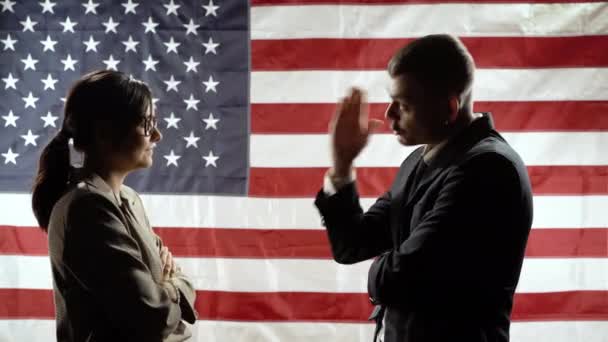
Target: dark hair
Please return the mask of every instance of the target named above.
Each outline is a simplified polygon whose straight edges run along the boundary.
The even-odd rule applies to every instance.
[[[102,70],[89,73],[81,77],[71,88],[66,98],[62,128],[52,140],[43,148],[39,161],[38,169],[33,188],[32,199],[32,208],[40,227],[46,231],[48,226],[52,209],[55,204],[68,189],[71,173],[69,141],[71,137],[75,149],[84,153],[94,153],[96,145],[95,137],[98,127],[111,127],[109,140],[116,146],[123,142],[128,135],[128,131],[143,120],[146,112],[152,105],[152,97],[150,89],[145,83],[136,80],[121,72],[106,70]]]
[[[438,34],[425,36],[414,41],[397,51],[390,61],[388,67],[388,71],[391,77],[397,77],[406,74],[414,78],[424,88],[424,92],[433,96],[465,96],[465,101],[470,105],[475,66],[473,59],[467,49],[458,38],[445,34]]]

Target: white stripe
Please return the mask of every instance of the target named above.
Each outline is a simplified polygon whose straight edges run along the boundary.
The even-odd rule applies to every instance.
[[[603,146],[608,146],[608,132],[526,132],[522,133],[505,133],[501,134],[507,141],[520,155],[526,165],[608,165],[608,154],[603,150]],[[256,134],[251,136],[250,145],[250,161],[252,167],[331,167],[330,148],[330,138],[328,134],[300,134],[296,135],[264,134]],[[355,161],[356,166],[369,167],[399,167],[406,156],[416,147],[405,147],[398,143],[397,138],[391,134],[374,134],[371,138],[368,145]]]
[[[180,265],[197,290],[249,292],[302,292],[363,293],[367,292],[367,274],[371,261],[367,261],[352,265],[341,265],[331,260],[287,259],[236,259],[214,258],[176,258],[176,262]],[[525,259],[517,292],[521,293],[538,292],[550,292],[584,290],[608,290],[608,259],[602,258],[593,259],[579,258],[574,259],[562,258]],[[4,266],[0,271],[0,288],[19,288],[48,289],[52,288],[50,265],[47,257],[35,256],[0,256],[0,264]]]
[[[211,196],[163,195],[141,195],[153,226],[160,227],[244,228],[253,229],[322,229],[320,216],[313,204],[313,198],[283,198],[279,199]],[[534,228],[608,228],[608,216],[605,211],[608,206],[608,196],[534,196]],[[31,212],[30,195],[2,193],[0,197],[0,208],[3,208],[3,225],[22,226],[36,226],[36,220]],[[361,206],[366,209],[373,204],[375,198],[362,198]]]
[[[428,34],[448,32],[460,36],[562,36],[607,34],[608,30],[608,13],[606,4],[599,3],[559,4],[448,4],[416,5],[327,5],[305,6],[267,6],[253,7],[251,13],[251,39],[343,38],[392,38],[415,37]]]
[[[219,342],[287,342],[333,341],[338,342],[368,342],[372,341],[374,326],[370,324],[347,323],[297,322],[239,322],[217,321],[198,321],[192,328],[193,332],[192,341]],[[580,321],[569,322],[516,322],[511,324],[511,341],[516,342],[608,342],[608,322]],[[0,320],[0,341],[55,342],[55,322],[51,320],[23,319],[21,320]]]
[[[475,76],[473,98],[478,101],[547,101],[570,100],[608,100],[608,68],[568,68],[550,69],[477,69]],[[347,94],[349,87],[356,86],[368,91],[368,100],[372,103],[389,103],[388,91],[391,79],[385,70],[371,71],[257,71],[251,73],[251,103],[335,103]]]

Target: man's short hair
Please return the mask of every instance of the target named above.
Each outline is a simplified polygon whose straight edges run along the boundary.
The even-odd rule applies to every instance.
[[[389,62],[388,71],[391,77],[397,77],[406,74],[412,77],[422,85],[425,93],[435,96],[448,96],[455,95],[460,97],[464,96],[470,100],[470,95],[474,77],[475,66],[473,59],[467,49],[459,39],[447,34],[437,34],[422,37],[413,41],[396,52]]]

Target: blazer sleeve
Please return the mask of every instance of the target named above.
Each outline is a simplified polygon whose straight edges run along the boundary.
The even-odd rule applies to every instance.
[[[390,192],[386,193],[375,202],[367,212],[363,212],[359,202],[359,196],[354,182],[343,187],[335,194],[328,196],[321,190],[317,195],[315,203],[322,217],[322,222],[326,228],[334,260],[342,264],[351,264],[366,260],[376,256],[390,248],[391,244],[389,225],[390,197]]]
[[[155,282],[149,269],[143,261],[137,242],[130,236],[121,219],[122,214],[119,208],[99,194],[87,193],[74,199],[67,213],[67,230],[64,254],[65,266],[94,297],[111,326],[107,328],[118,332],[119,336],[128,336],[131,340],[160,341],[172,333],[178,325],[182,316],[180,305],[171,300],[166,288]]]
[[[198,318],[198,314],[195,308],[196,292],[193,285],[188,278],[182,271],[178,264],[178,270],[172,278],[172,281],[177,287],[180,292],[180,306],[182,313],[182,319],[189,323],[194,324]],[[146,226],[155,239],[159,254],[164,245],[162,239],[154,232],[144,209],[143,201],[137,193],[133,192],[133,194],[137,199],[140,209],[139,214],[144,218]]]
[[[413,302],[436,303],[444,309],[451,303],[463,309],[472,304],[471,298],[482,298],[481,292],[496,288],[496,282],[506,285],[508,276],[501,280],[505,271],[513,273],[518,277],[529,228],[525,219],[517,219],[526,216],[519,175],[512,161],[496,153],[485,153],[452,170],[445,180],[437,198],[431,209],[426,212],[408,238],[396,249],[390,250],[374,261],[368,274],[368,291],[372,299],[382,304],[409,304]]]
[[[178,266],[177,271],[172,278],[173,283],[177,286],[180,292],[180,306],[182,314],[182,318],[189,323],[194,324],[198,317],[198,314],[195,308],[196,292],[192,284],[185,274],[182,272],[181,267]],[[159,247],[159,253],[163,246],[162,239],[158,235],[154,234],[157,240],[157,244]]]

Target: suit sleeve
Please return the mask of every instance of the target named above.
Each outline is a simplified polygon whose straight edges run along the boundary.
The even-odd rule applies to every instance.
[[[432,208],[426,212],[408,238],[396,249],[390,250],[374,261],[368,275],[368,290],[371,298],[383,304],[409,304],[418,302],[427,305],[437,304],[443,309],[447,306],[465,308],[479,298],[485,297],[481,292],[497,288],[490,282],[509,283],[501,278],[507,269],[518,274],[529,229],[518,229],[523,226],[514,218],[521,217],[519,210],[523,209],[521,187],[518,174],[512,162],[495,153],[486,153],[474,158],[452,171],[447,177]],[[514,285],[505,291],[514,290]]]
[[[175,330],[179,323],[182,315],[180,306],[171,300],[165,287],[155,282],[150,271],[142,259],[138,244],[129,234],[121,219],[121,212],[116,206],[100,195],[89,193],[75,199],[68,212],[67,221],[65,260],[66,266],[97,301],[100,308],[104,312],[111,329],[132,340],[161,341]]]
[[[339,263],[350,264],[366,260],[376,256],[390,248],[391,244],[389,229],[390,191],[378,199],[367,212],[363,212],[359,202],[359,197],[355,184],[351,183],[340,189],[336,194],[328,196],[321,190],[316,196],[315,204],[321,214],[323,222],[326,228],[334,259]]]
[[[180,267],[178,267],[178,270],[172,278],[173,283],[177,286],[180,292],[180,306],[182,313],[182,317],[185,321],[189,323],[194,324],[198,316],[195,308],[196,292],[192,284],[185,274],[182,271]],[[164,244],[161,239],[158,235],[154,234],[157,240],[157,243],[159,247],[159,253]]]
[[[182,313],[182,319],[189,323],[194,324],[198,318],[198,314],[195,308],[196,292],[192,284],[186,275],[182,271],[178,264],[178,270],[171,280],[177,287],[180,292],[180,306]],[[144,209],[144,206],[140,196],[136,192],[134,194],[138,201],[141,209],[140,214],[145,220],[146,226],[155,239],[159,254],[164,244],[161,238],[154,232]]]

